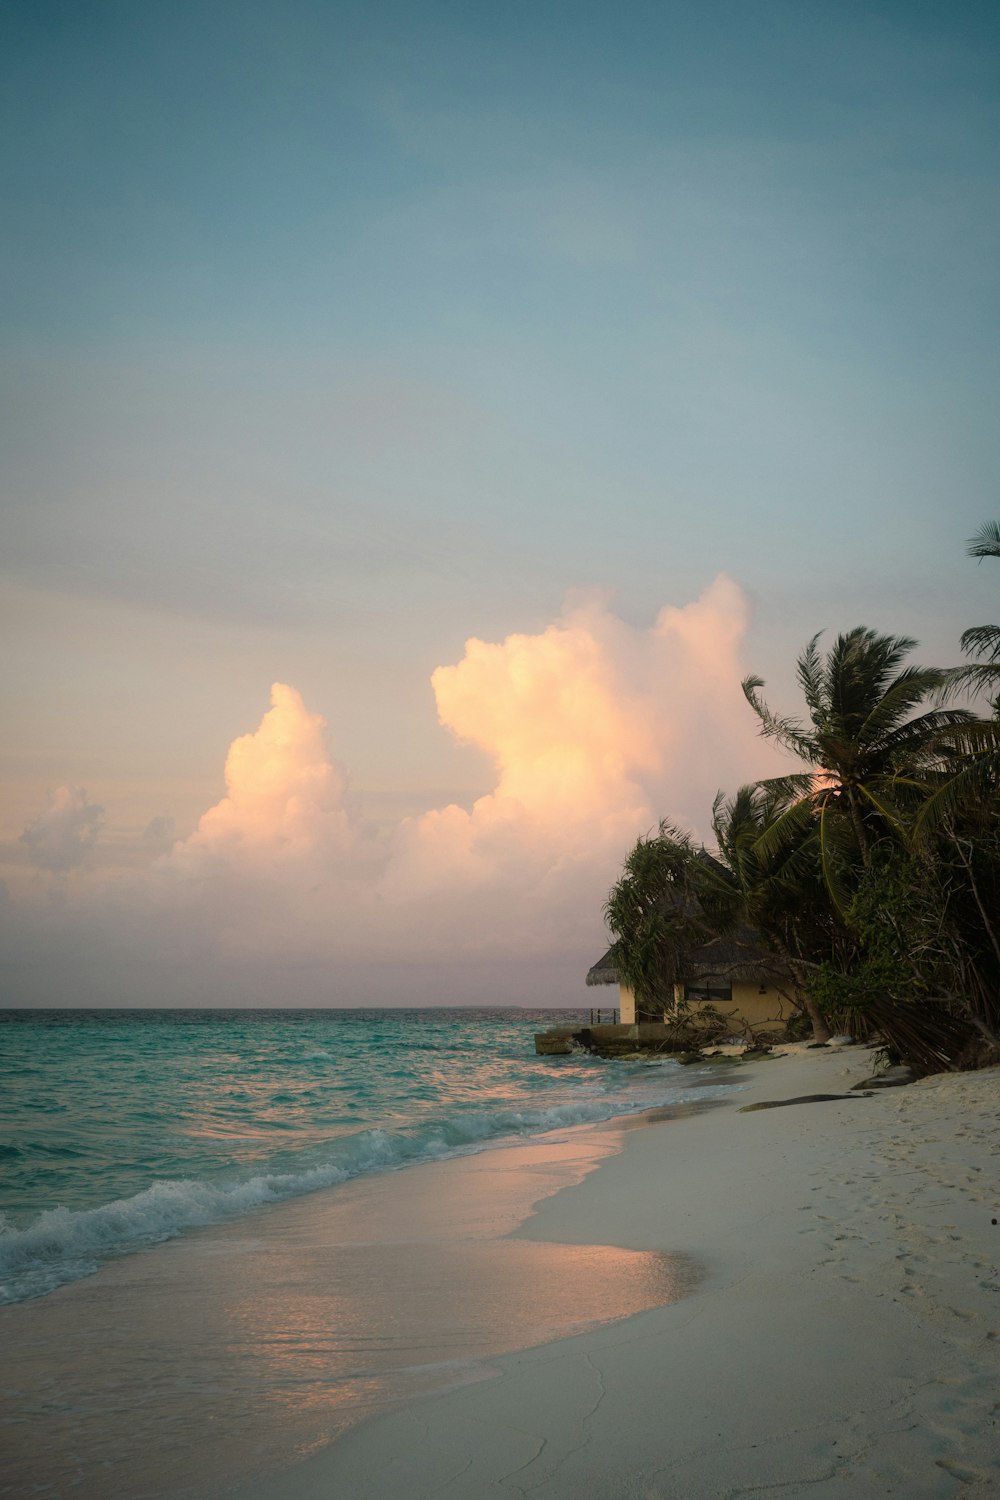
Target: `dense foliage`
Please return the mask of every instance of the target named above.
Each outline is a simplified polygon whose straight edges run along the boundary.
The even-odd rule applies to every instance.
[[[916,642],[858,627],[838,637],[824,654],[819,635],[810,641],[796,664],[807,712],[800,719],[776,714],[761,697],[762,680],[748,676],[742,687],[763,733],[804,762],[804,771],[746,785],[730,797],[720,792],[712,809],[717,858],[695,847],[688,835],[667,824],[635,846],[605,908],[619,974],[634,990],[640,1007],[656,1010],[669,1003],[697,951],[709,942],[752,934],[808,1015],[819,1040],[834,1026],[858,1036],[878,1035],[891,1051],[922,1073],[1000,1059],[1000,626],[977,626],[961,637],[967,665],[945,669],[906,664]],[[1000,525],[989,523],[968,544],[974,557],[1000,557]],[[959,694],[988,704],[986,713],[952,705]]]

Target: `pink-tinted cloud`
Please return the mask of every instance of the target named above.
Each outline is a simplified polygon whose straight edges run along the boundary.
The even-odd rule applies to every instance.
[[[775,770],[774,754],[759,741],[740,689],[742,645],[749,617],[745,596],[723,575],[691,606],[663,609],[649,630],[622,622],[600,594],[581,598],[540,635],[511,635],[499,644],[469,640],[461,663],[437,669],[432,678],[441,724],[491,757],[496,769],[496,788],[467,811],[454,805],[403,822],[394,839],[381,889],[397,906],[417,906],[437,942],[450,938],[462,950],[517,943],[536,951],[584,939],[632,842],[666,815],[705,835],[714,791]]]
[[[486,752],[495,763],[498,785],[467,814],[454,807],[428,813],[402,830],[418,846],[453,842],[463,833],[470,845],[481,849],[515,828],[554,855],[620,843],[665,815],[704,829],[711,800],[720,782],[751,777],[772,759],[758,740],[739,688],[744,669],[740,657],[748,610],[741,590],[723,575],[696,602],[684,608],[665,608],[648,631],[631,627],[615,615],[602,595],[588,596],[569,607],[563,617],[537,636],[512,635],[497,645],[471,639],[460,664],[439,668],[432,677],[440,721],[460,739]]]
[[[558,960],[582,975],[603,938],[602,904],[632,842],[666,815],[705,835],[713,793],[777,768],[740,693],[747,608],[742,591],[721,576],[692,605],[664,608],[649,628],[630,626],[597,594],[576,598],[558,619],[536,635],[514,634],[499,642],[468,641],[461,660],[432,674],[441,726],[491,760],[496,784],[470,808],[450,805],[401,822],[389,835],[376,840],[351,812],[346,771],[333,759],[324,722],[289,685],[274,684],[270,706],[256,730],[233,741],[226,760],[226,795],[139,880],[106,887],[99,925],[121,933],[134,970],[146,945],[166,964],[188,954],[193,965],[238,966],[244,988],[305,964],[332,978],[376,961],[437,966],[443,997],[460,998],[463,974],[476,964],[531,958],[538,966]],[[67,812],[79,848],[92,835],[85,797]],[[256,997],[280,1003],[284,989]]]
[[[256,731],[237,738],[230,747],[225,764],[226,796],[202,816],[194,833],[175,845],[171,858],[177,868],[197,871],[211,864],[237,867],[264,862],[276,872],[325,861],[338,862],[356,841],[356,831],[343,803],[348,780],[346,770],[330,758],[323,717],[307,710],[297,689],[277,682],[271,687],[271,706]]]

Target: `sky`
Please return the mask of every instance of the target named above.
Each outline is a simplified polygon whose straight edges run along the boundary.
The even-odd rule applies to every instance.
[[[591,1004],[582,976],[606,945],[601,905],[633,841],[668,816],[709,840],[712,794],[779,769],[738,688],[752,670],[785,712],[798,708],[793,661],[811,635],[865,625],[914,637],[927,664],[955,662],[962,628],[1000,618],[1000,572],[965,556],[965,540],[999,511],[1000,10],[978,0],[717,0],[526,5],[249,0],[158,5],[9,0],[0,23],[0,437],[5,730],[0,748],[1,1004]]]

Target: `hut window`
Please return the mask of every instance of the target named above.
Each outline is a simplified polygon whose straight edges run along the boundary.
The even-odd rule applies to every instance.
[[[711,1003],[732,1003],[732,983],[698,983],[685,985],[685,1001]]]

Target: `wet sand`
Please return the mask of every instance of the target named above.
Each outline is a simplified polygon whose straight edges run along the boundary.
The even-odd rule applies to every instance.
[[[120,1260],[39,1300],[0,1309],[0,1388],[5,1392],[0,1429],[0,1496],[71,1495],[83,1500],[135,1500],[144,1497],[211,1497],[241,1482],[279,1472],[325,1447],[354,1423],[395,1402],[485,1377],[494,1356],[579,1332],[687,1294],[698,1277],[691,1259],[598,1244],[572,1245],[511,1238],[541,1199],[582,1180],[622,1144],[615,1122],[602,1127],[580,1127],[473,1156],[358,1180]]]

